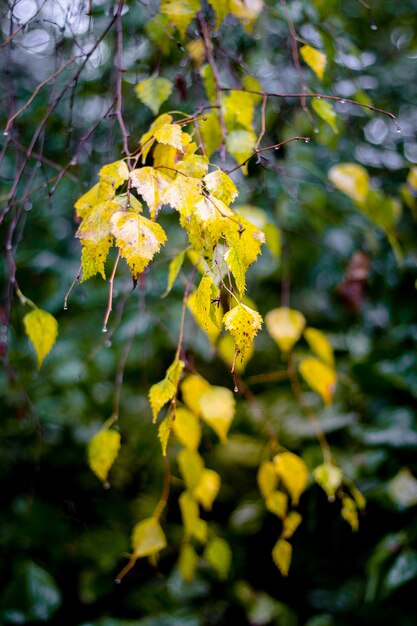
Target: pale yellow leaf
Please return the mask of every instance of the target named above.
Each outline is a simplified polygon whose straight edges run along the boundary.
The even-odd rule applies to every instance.
[[[290,543],[284,539],[279,539],[275,545],[272,551],[272,557],[276,566],[279,570],[282,576],[287,576],[290,568],[292,556],[292,547]]]
[[[329,170],[328,177],[331,183],[338,189],[359,204],[363,204],[366,200],[369,189],[369,176],[365,168],[360,165],[353,163],[343,163],[334,166]]]
[[[325,334],[321,331],[315,328],[309,327],[304,330],[304,336],[310,347],[313,352],[325,363],[331,367],[334,367],[334,358],[333,349],[328,339]]]
[[[214,537],[207,545],[204,551],[204,557],[214,569],[218,576],[222,580],[226,580],[229,572],[232,559],[232,552],[230,546],[225,540],[219,537]]]
[[[193,537],[202,543],[205,543],[207,536],[207,524],[204,520],[200,519],[199,512],[199,505],[190,492],[184,491],[179,498],[179,504],[184,527],[184,532],[186,537]]]
[[[262,317],[258,312],[245,305],[240,303],[224,315],[223,319],[223,323],[235,341],[237,353],[244,355],[252,345],[254,339],[262,325]]]
[[[152,517],[141,521],[134,526],[132,533],[132,546],[135,557],[139,558],[153,555],[165,548],[167,544],[165,535],[157,519]]]
[[[234,182],[226,173],[219,169],[206,175],[203,180],[205,188],[209,191],[211,195],[228,205],[234,201],[238,195],[238,191]]]
[[[328,101],[323,99],[313,98],[312,102],[312,106],[314,110],[320,118],[326,122],[332,129],[335,134],[338,134],[337,117],[332,104]]]
[[[302,520],[302,516],[296,511],[290,511],[283,521],[283,525],[282,536],[285,539],[290,539],[300,524]]]
[[[246,25],[250,27],[260,14],[262,11],[264,5],[263,0],[230,0],[230,11],[233,15],[239,19]]]
[[[179,570],[184,581],[189,582],[193,579],[197,567],[198,561],[198,556],[191,544],[187,542],[183,544],[181,548],[178,563]]]
[[[176,166],[176,170],[185,176],[200,179],[207,173],[208,169],[208,158],[205,156],[197,154],[192,154],[182,159]]]
[[[35,350],[38,361],[38,368],[39,370],[45,358],[52,348],[58,335],[58,323],[54,316],[42,309],[37,308],[24,315],[23,322],[25,331],[31,342]]]
[[[287,511],[288,503],[288,496],[284,493],[276,490],[269,495],[265,500],[266,508],[272,513],[281,519],[285,517]]]
[[[112,225],[112,232],[116,239],[116,244],[119,248],[122,257],[126,259],[134,279],[144,270],[167,239],[164,231],[160,225],[146,218],[131,211],[127,212],[118,212],[113,215],[111,219]]]
[[[182,400],[192,412],[197,416],[201,414],[200,403],[200,398],[206,391],[210,389],[210,385],[204,378],[197,374],[189,374],[184,380],[181,385]]]
[[[191,21],[195,16],[200,6],[200,0],[161,0],[161,12],[166,15],[167,15],[170,20],[177,28],[182,38],[184,37],[187,28]]]
[[[165,124],[155,129],[153,135],[159,143],[171,146],[182,152],[183,147],[183,133],[180,126],[177,124]]]
[[[199,402],[202,418],[216,433],[224,444],[227,440],[227,434],[234,416],[235,410],[235,400],[232,392],[228,388],[217,386],[212,386],[199,397]]]
[[[120,449],[120,442],[121,438],[120,433],[114,430],[102,430],[95,435],[89,442],[87,448],[88,462],[89,466],[96,476],[105,484],[109,471],[117,457]]]
[[[337,467],[328,463],[325,463],[315,468],[313,472],[314,479],[322,488],[326,493],[329,499],[330,500],[334,500],[337,489],[341,486],[343,477],[342,471]]]
[[[290,452],[284,452],[275,456],[273,460],[275,465],[275,469],[279,478],[280,478],[290,495],[294,505],[297,505],[300,497],[307,485],[308,477],[308,470],[304,461],[298,456]]]
[[[136,85],[135,90],[137,96],[156,116],[161,105],[168,99],[171,94],[173,89],[173,85],[171,81],[162,77],[151,77],[142,81]]]
[[[293,346],[300,338],[306,323],[304,316],[299,311],[291,309],[287,307],[282,307],[269,311],[265,317],[265,321],[267,330],[283,352],[287,353],[291,350]]]
[[[177,460],[179,468],[187,489],[191,492],[195,489],[201,480],[204,467],[204,463],[202,457],[198,454],[196,450],[185,448],[178,454]]]
[[[169,401],[173,398],[177,391],[179,381],[184,365],[183,361],[176,359],[167,370],[165,378],[152,386],[149,392],[149,398],[153,415],[153,421],[155,422],[161,408]]]
[[[239,165],[243,163],[254,154],[257,138],[254,132],[249,130],[233,130],[227,134],[226,141],[226,147],[228,152],[232,155]],[[241,168],[244,175],[247,175],[248,171],[248,166],[246,162]]]
[[[202,197],[202,188],[201,181],[197,178],[186,176],[181,174],[176,176],[175,180],[171,182],[164,191],[163,202],[178,210],[182,214],[187,217],[193,213],[195,205]]]
[[[197,450],[201,437],[201,429],[200,422],[197,416],[186,408],[180,407],[176,411],[176,415],[174,423],[174,432],[178,440],[187,448],[191,450]],[[186,379],[182,385],[182,389],[192,376]]]
[[[152,219],[156,217],[163,202],[163,195],[164,191],[171,182],[170,178],[160,171],[148,166],[146,166],[139,169],[136,169],[131,172],[130,177],[132,186],[137,189],[138,193],[142,196],[148,205],[150,214]]]
[[[213,503],[219,492],[221,481],[219,474],[213,470],[209,469],[204,469],[200,476],[199,481],[193,492],[194,496],[201,505],[207,510],[211,510]]]
[[[260,466],[258,471],[257,478],[258,485],[264,499],[266,499],[275,491],[278,481],[278,477],[275,470],[275,465],[270,461],[264,461]]]
[[[332,397],[336,387],[337,376],[334,368],[327,365],[317,359],[309,356],[300,363],[299,369],[302,376],[306,382],[315,392],[319,393],[326,405],[330,405],[332,401]]]
[[[320,80],[322,80],[324,75],[325,68],[327,63],[327,58],[325,54],[313,47],[308,45],[305,45],[300,48],[300,53],[302,57],[305,62],[315,73]]]
[[[106,182],[110,184],[115,188],[117,188],[123,184],[128,178],[129,174],[129,170],[125,161],[120,160],[115,162],[108,164],[101,168],[99,172],[99,176],[102,182]]]
[[[170,261],[168,272],[168,276],[167,287],[164,293],[161,297],[163,298],[167,296],[170,292],[178,275],[181,270],[184,260],[186,251],[183,250]]]
[[[77,201],[74,206],[78,217],[82,219],[89,215],[94,208],[98,205],[105,204],[115,196],[115,191],[114,186],[109,182],[103,181],[95,185],[81,197]]]

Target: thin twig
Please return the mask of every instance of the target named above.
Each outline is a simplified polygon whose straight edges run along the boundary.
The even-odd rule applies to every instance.
[[[123,105],[122,84],[123,72],[125,71],[123,68],[123,36],[122,15],[122,11],[124,3],[124,0],[119,0],[116,13],[117,43],[117,69],[116,92],[116,115],[122,135],[123,143],[123,151],[126,156],[129,156],[128,135],[123,116]]]
[[[233,168],[224,172],[228,175],[244,166],[247,162],[255,156],[266,151],[274,150],[278,150],[282,146],[295,141],[303,141],[306,143],[310,142],[311,139],[309,137],[297,136],[298,137],[293,137],[276,144],[259,149],[255,150],[250,156],[241,163]]]
[[[114,280],[118,265],[121,257],[121,253],[120,248],[113,268],[112,273],[109,279],[109,291],[108,304],[104,318],[102,331],[105,333],[107,332],[107,324],[112,310],[113,294],[114,284]]]

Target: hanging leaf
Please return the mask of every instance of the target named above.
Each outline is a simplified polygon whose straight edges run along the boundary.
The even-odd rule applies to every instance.
[[[127,165],[125,161],[121,160],[105,165],[99,172],[99,176],[101,181],[111,184],[115,188],[117,188],[127,181],[129,174],[129,170]]]
[[[204,62],[206,58],[206,55],[204,43],[202,39],[194,39],[186,44],[186,49],[189,55],[195,66],[195,67],[199,68]]]
[[[173,89],[173,85],[171,81],[162,77],[151,77],[142,81],[136,85],[135,90],[137,96],[156,116],[161,105],[168,99],[171,94]]]
[[[167,124],[171,124],[173,120],[172,116],[166,113],[160,115],[152,124],[147,132],[142,135],[140,139],[140,144],[142,151],[142,163],[145,163],[148,154],[151,149],[154,142],[155,137],[155,133],[159,129]]]
[[[179,557],[178,564],[179,569],[184,581],[189,582],[193,579],[197,566],[198,562],[198,556],[191,544],[187,542],[181,548]]]
[[[257,138],[254,132],[249,130],[233,130],[227,134],[226,141],[226,146],[227,150],[234,158],[239,165],[245,161],[254,154]],[[248,163],[242,165],[241,169],[244,175],[247,175],[248,171]]]
[[[342,507],[341,514],[343,518],[350,525],[353,532],[356,532],[359,528],[359,521],[356,503],[354,500],[346,496],[342,500]]]
[[[31,342],[35,350],[38,361],[38,368],[39,370],[45,358],[52,348],[58,335],[58,322],[50,312],[37,308],[24,315],[23,322],[25,331]]]
[[[203,276],[196,292],[194,301],[193,314],[205,331],[208,331],[213,324],[217,326],[218,317],[217,312],[218,309],[217,304],[220,293],[219,289],[215,286],[212,279],[208,276]]]
[[[144,270],[167,239],[165,232],[160,225],[146,218],[131,211],[127,212],[118,212],[113,215],[111,219],[112,225],[112,232],[116,239],[116,244],[119,248],[122,257],[126,259],[134,279]]]
[[[222,580],[226,580],[229,572],[232,559],[232,552],[228,543],[223,539],[219,537],[216,537],[210,541],[205,548],[203,556],[210,564],[214,569],[218,576]]]
[[[208,161],[207,157],[202,155],[196,154],[191,154],[181,160],[176,166],[176,170],[185,176],[200,179],[204,177],[208,170]],[[196,147],[196,144],[191,144]]]
[[[172,259],[169,265],[168,274],[167,287],[165,291],[160,298],[165,298],[170,292],[180,272],[185,258],[186,250],[183,250],[177,255]]]
[[[176,415],[174,423],[174,432],[180,443],[190,450],[197,450],[201,437],[201,426],[198,417],[193,413],[185,408],[179,407],[176,411]],[[182,389],[184,384],[183,382]]]
[[[166,457],[168,443],[174,424],[174,416],[171,411],[162,421],[159,426],[158,431],[158,437],[161,443],[162,455]]]
[[[284,518],[287,512],[288,504],[288,496],[284,493],[278,490],[273,492],[268,495],[265,501],[266,506],[269,511],[281,519],[285,519]]]
[[[204,468],[204,462],[200,455],[195,450],[184,448],[178,455],[177,460],[180,471],[186,485],[186,487],[191,493],[197,487],[201,479]]]
[[[153,555],[165,548],[167,544],[165,535],[157,519],[151,517],[140,522],[135,525],[132,532],[132,545],[135,557],[139,558]]]
[[[257,476],[257,480],[259,488],[264,499],[266,499],[275,491],[278,481],[278,477],[276,472],[274,463],[270,461],[265,461],[260,465]]]
[[[211,343],[215,343],[220,333],[223,311],[222,307],[216,303],[211,303],[210,312],[210,316],[201,316],[201,302],[197,306],[197,291],[190,295],[187,301],[187,305],[196,321],[203,331],[207,333]],[[215,296],[211,299],[214,299],[218,296]],[[217,320],[214,323],[213,319]]]
[[[302,516],[296,511],[291,511],[285,518],[283,521],[283,526],[282,537],[285,539],[290,539],[300,524],[302,520]]]
[[[276,342],[282,351],[286,353],[290,351],[295,343],[300,339],[303,330],[306,323],[304,316],[298,311],[286,307],[282,307],[270,311],[265,318],[265,322],[269,333]]]
[[[228,132],[243,128],[250,132],[254,132],[253,125],[253,120],[255,107],[260,97],[244,91],[233,90],[222,97],[222,106],[225,121]]]
[[[343,163],[333,166],[328,173],[328,177],[331,183],[354,201],[360,204],[365,203],[369,189],[369,176],[365,168],[355,163]]]
[[[249,346],[243,355],[240,354],[238,359],[235,359],[235,342],[232,336],[228,334],[224,334],[219,339],[216,345],[216,348],[219,355],[227,365],[231,368],[234,362],[235,368],[235,372],[240,375],[244,372],[247,364],[254,354],[253,346]]]
[[[305,62],[315,73],[320,80],[322,80],[324,75],[325,68],[327,63],[327,59],[326,55],[315,48],[309,45],[305,45],[300,48],[300,53],[302,57]]]
[[[89,466],[96,476],[105,484],[109,471],[117,457],[120,449],[120,442],[121,438],[120,433],[114,430],[106,430],[99,431],[89,442],[87,448],[88,462]]]
[[[149,208],[150,213],[152,220],[156,217],[162,204],[164,203],[163,196],[164,191],[171,181],[165,174],[151,167],[141,167],[143,168],[133,170],[130,175],[132,187],[136,188],[138,192],[145,200]]]
[[[192,411],[197,415],[201,415],[200,400],[201,396],[208,390],[210,389],[210,385],[204,378],[197,374],[189,374],[184,380],[181,385],[181,391],[183,400],[190,410]]]
[[[226,328],[235,340],[237,354],[245,355],[246,351],[251,347],[254,339],[262,325],[262,317],[258,312],[240,303],[223,316],[223,322]]]
[[[320,118],[326,122],[332,129],[335,134],[338,134],[337,117],[332,104],[328,101],[323,99],[313,98],[312,102],[312,106],[314,110]]]
[[[292,547],[290,543],[284,539],[279,539],[275,545],[272,551],[272,556],[275,564],[279,570],[282,576],[287,576],[289,571],[290,566],[292,557]]]
[[[183,148],[183,142],[185,133],[182,132],[181,127],[177,124],[164,124],[155,129],[153,135],[158,142],[175,148],[181,152]]]
[[[265,240],[264,233],[253,224],[239,215],[235,216],[233,220],[228,220],[224,227],[225,234],[227,243],[230,248],[224,256],[224,258],[234,277],[240,294],[243,294],[245,290],[246,274],[247,270],[255,261],[261,252],[261,247]]]
[[[193,537],[202,543],[205,543],[207,536],[207,523],[199,517],[199,508],[198,504],[189,491],[184,491],[179,498],[179,502],[184,528],[185,537]]]
[[[200,0],[161,0],[161,13],[167,15],[169,19],[177,28],[182,38],[184,37],[187,28],[199,9],[200,4]]]
[[[307,485],[308,477],[308,470],[304,461],[298,456],[290,452],[284,452],[275,456],[273,460],[277,474],[290,494],[294,505],[296,506],[302,493],[303,493]]]
[[[216,433],[224,444],[227,440],[227,434],[234,416],[235,410],[235,400],[232,392],[228,388],[217,386],[212,386],[200,396],[199,401],[201,415],[203,419]]]
[[[219,474],[213,470],[209,469],[204,469],[200,476],[199,481],[193,492],[194,496],[201,505],[207,510],[211,510],[213,503],[219,492],[221,481]]]
[[[312,357],[310,357],[305,359],[301,362],[299,367],[301,375],[309,386],[321,396],[326,405],[330,405],[332,401],[332,397],[335,390],[337,378],[335,369]]]
[[[153,422],[155,423],[160,409],[169,401],[173,398],[177,391],[179,381],[184,365],[183,361],[176,359],[167,370],[165,378],[152,386],[149,392],[149,398],[153,415]]]
[[[202,188],[201,181],[197,178],[186,176],[181,174],[176,176],[175,180],[168,186],[164,193],[163,202],[178,210],[183,215],[188,217],[192,215],[196,203],[200,201],[202,197]]]
[[[334,500],[337,489],[341,486],[343,477],[342,471],[336,466],[325,463],[315,468],[313,475],[314,479],[322,488],[326,493],[329,499],[330,500]]]
[[[205,92],[208,99],[211,104],[215,104],[217,95],[216,82],[212,67],[209,63],[208,63],[201,67],[200,71],[201,79],[202,77]]]
[[[234,182],[226,173],[219,169],[206,175],[203,180],[205,188],[210,192],[210,194],[223,202],[227,205],[231,204],[238,196],[238,191]]]
[[[317,329],[309,327],[304,332],[304,336],[311,349],[323,362],[331,367],[334,367],[334,358],[333,349],[328,339],[324,333]]]

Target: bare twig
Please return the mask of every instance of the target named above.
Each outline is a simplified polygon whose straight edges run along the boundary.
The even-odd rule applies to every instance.
[[[231,169],[226,171],[227,175],[239,169],[244,166],[247,162],[255,156],[262,153],[266,151],[274,150],[278,150],[282,146],[295,141],[303,141],[307,144],[310,140],[310,137],[296,136],[283,141],[279,143],[256,150],[246,159],[243,162]]]

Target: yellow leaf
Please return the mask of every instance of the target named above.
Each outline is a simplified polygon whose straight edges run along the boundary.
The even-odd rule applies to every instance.
[[[358,509],[362,511],[365,509],[366,505],[366,500],[362,493],[359,491],[355,485],[350,485],[350,490]]]
[[[95,185],[79,199],[77,201],[74,206],[78,217],[82,219],[86,217],[97,205],[106,204],[108,201],[113,199],[115,195],[115,191],[113,185],[108,182],[104,181]]]
[[[242,374],[245,370],[247,364],[254,354],[253,346],[249,346],[243,355],[240,355],[238,359],[235,359],[235,342],[231,335],[225,333],[219,340],[216,347],[219,355],[228,366],[232,367],[234,361],[235,363],[235,372],[238,374]]]
[[[156,217],[163,202],[163,192],[172,181],[163,173],[151,167],[147,166],[132,171],[130,175],[132,186],[137,189],[138,193],[143,196],[149,208],[150,213],[152,220]]]
[[[115,188],[117,188],[123,184],[128,178],[129,174],[129,170],[125,161],[121,160],[105,165],[99,172],[99,176],[101,181],[111,184]]]
[[[202,142],[204,146],[206,154],[210,158],[213,153],[222,145],[222,133],[220,121],[217,112],[211,112],[204,115],[204,118],[198,121],[198,126]]]
[[[162,77],[151,77],[142,81],[136,85],[135,90],[137,96],[156,116],[161,105],[168,99],[172,92],[173,86],[171,81]]]
[[[127,212],[118,212],[113,215],[111,219],[112,223],[112,232],[116,239],[116,244],[120,250],[121,256],[126,259],[134,279],[144,270],[167,239],[165,233],[160,225],[142,216],[130,211]]]
[[[31,342],[35,350],[38,361],[38,369],[40,369],[43,361],[54,345],[58,334],[58,322],[50,313],[42,309],[36,308],[25,315],[23,320],[25,331]]]
[[[200,73],[203,83],[206,95],[208,99],[211,104],[215,104],[217,95],[216,83],[213,71],[211,65],[207,63],[200,68]]]
[[[221,480],[219,474],[213,470],[209,469],[204,469],[201,475],[198,483],[193,492],[194,496],[201,505],[207,510],[211,510],[213,503],[219,492]]]
[[[283,521],[283,526],[282,537],[285,539],[289,539],[294,533],[302,521],[302,517],[299,513],[295,511],[291,511],[288,515]]]
[[[182,38],[184,37],[187,28],[191,21],[195,16],[200,6],[200,0],[161,0],[161,13],[167,15],[170,20],[177,28]]]
[[[219,537],[214,537],[207,545],[204,551],[204,557],[214,569],[218,576],[222,580],[226,580],[229,572],[232,559],[232,552],[228,543],[223,539]]]
[[[201,316],[201,303],[197,306],[197,291],[196,291],[190,295],[187,301],[187,305],[194,317],[196,321],[203,331],[207,333],[211,343],[215,343],[216,340],[220,333],[221,326],[221,322],[223,315],[223,310],[221,306],[213,305],[210,311],[214,314],[216,321],[214,324],[212,317]]]
[[[228,388],[217,386],[212,386],[200,396],[199,401],[202,419],[214,430],[224,444],[227,440],[227,434],[234,416],[235,410],[235,400],[232,392]]]
[[[284,452],[275,456],[273,460],[277,474],[290,494],[292,500],[294,505],[297,505],[300,497],[306,487],[308,479],[308,470],[304,461],[298,456],[290,452]]]
[[[194,576],[198,562],[198,556],[193,547],[187,542],[182,546],[179,557],[178,564],[179,570],[185,582],[190,582]]]
[[[120,449],[120,433],[114,430],[103,430],[99,432],[89,441],[87,449],[88,461],[89,466],[96,476],[105,484],[110,469],[117,457]]]
[[[257,91],[262,93],[264,91],[262,86],[259,82],[254,76],[248,74],[242,77],[242,85],[249,91]],[[263,100],[262,95],[258,94],[249,94],[252,96],[254,104],[258,104]]]
[[[179,381],[184,365],[183,361],[176,359],[167,370],[165,378],[152,386],[149,392],[149,398],[153,415],[153,422],[155,422],[161,408],[174,397],[177,391]]]
[[[142,212],[142,205],[136,197],[131,193],[127,194],[126,192],[122,194],[118,194],[114,199],[114,203],[116,203],[122,211],[127,211],[129,208],[139,214],[143,213]]]
[[[177,459],[179,468],[186,485],[186,488],[192,492],[198,485],[201,479],[204,468],[204,462],[200,455],[195,450],[184,448],[178,455]]]
[[[302,57],[305,62],[315,73],[320,80],[322,80],[324,75],[324,71],[327,63],[327,59],[326,55],[313,47],[308,45],[305,45],[300,48],[300,52]]]
[[[285,493],[278,491],[274,491],[266,498],[265,503],[268,510],[281,519],[285,517],[287,511],[288,503],[288,497]]]
[[[223,322],[226,328],[231,334],[235,341],[237,353],[244,355],[249,347],[251,347],[254,339],[262,325],[262,317],[258,312],[240,303],[223,316]]]
[[[312,357],[308,357],[301,362],[299,367],[301,375],[309,386],[316,392],[320,394],[325,404],[330,405],[332,401],[332,397],[336,386],[336,379],[337,381],[336,371],[331,367]]]
[[[190,450],[197,450],[201,437],[201,428],[199,420],[197,416],[186,408],[179,407],[176,411],[176,415],[174,423],[174,432],[180,443]],[[182,385],[183,390],[184,385],[189,379],[189,376]]]
[[[322,488],[326,493],[329,499],[330,500],[334,500],[337,489],[341,486],[343,477],[342,471],[337,466],[326,463],[315,468],[313,475],[314,479]]]
[[[357,531],[359,527],[359,520],[358,516],[357,507],[354,500],[346,496],[342,500],[342,508],[341,512],[343,519],[348,522],[351,527],[353,532]]]
[[[178,275],[181,270],[184,260],[186,251],[184,250],[177,255],[173,258],[169,265],[167,287],[164,293],[161,297],[163,298],[167,296],[170,292]]]
[[[275,465],[270,461],[264,461],[260,466],[258,471],[257,478],[258,485],[264,499],[266,499],[275,491],[278,481],[278,477],[275,470]]]
[[[309,345],[311,349],[323,362],[332,367],[334,367],[334,358],[333,349],[328,339],[324,333],[317,329],[309,327],[304,332],[304,336]]]
[[[180,218],[180,225],[187,231],[188,235],[189,241],[193,248],[211,265],[213,256],[213,251],[228,226],[229,218],[233,218],[233,213],[224,203],[217,199],[210,196],[205,197],[201,195],[201,199],[194,205],[192,212],[188,215],[182,214]],[[236,231],[238,227],[236,224]]]
[[[263,0],[230,0],[230,12],[236,17],[242,21],[242,23],[250,27],[260,14],[263,8]]]
[[[216,29],[219,28],[223,20],[229,12],[230,4],[230,0],[209,0],[210,5],[212,6],[216,16]]]
[[[132,533],[132,545],[135,557],[139,558],[153,555],[165,548],[167,544],[165,535],[157,519],[152,517],[141,521],[134,526]]]
[[[176,176],[175,180],[168,185],[164,192],[163,201],[164,203],[169,204],[174,208],[187,217],[193,213],[195,205],[202,197],[202,190],[201,181],[197,178],[186,176],[181,174]]]
[[[198,504],[189,491],[184,491],[179,498],[179,502],[184,528],[185,537],[193,537],[202,543],[205,543],[207,536],[207,523],[199,517],[199,508]]]
[[[417,190],[417,166],[415,166],[410,168],[406,181],[408,186],[410,187],[412,191],[416,192]]]
[[[269,311],[265,317],[266,326],[268,331],[283,352],[289,352],[293,346],[300,338],[306,322],[304,316],[298,311],[286,307],[282,307]]]
[[[224,226],[224,233],[226,237],[227,244],[230,248],[224,256],[226,262],[234,276],[239,291],[242,295],[245,290],[245,278],[248,268],[254,263],[261,251],[261,247],[265,240],[264,233],[253,224],[240,215],[235,215],[233,220],[229,219]]]
[[[162,144],[171,146],[175,148],[181,152],[183,148],[183,141],[185,133],[182,132],[181,127],[177,124],[163,124],[153,131],[153,135],[158,142]]]
[[[329,170],[328,177],[331,183],[354,201],[360,204],[364,203],[367,197],[369,189],[369,176],[365,168],[355,163],[344,163],[334,166]]]
[[[292,547],[290,543],[284,539],[279,539],[275,545],[272,551],[272,556],[275,564],[279,570],[282,576],[287,576],[289,571],[290,566],[292,557]]]
[[[203,276],[195,294],[193,314],[206,332],[209,330],[212,324],[217,325],[217,304],[219,300],[220,291],[214,284],[213,280],[208,276]]]
[[[226,147],[228,152],[232,155],[239,165],[248,159],[254,154],[257,138],[254,132],[249,130],[233,130],[227,134],[226,141]],[[244,175],[247,175],[248,171],[248,166],[246,162],[241,168]]]
[[[200,403],[200,398],[206,391],[210,389],[210,384],[203,378],[199,375],[195,374],[189,374],[184,380],[181,385],[181,390],[183,401],[194,414],[198,416],[201,414]]]
[[[82,272],[81,283],[94,276],[98,273],[105,279],[105,262],[109,251],[113,243],[113,236],[108,236],[97,242],[91,241],[87,239],[81,239],[82,247],[81,262]]]
[[[211,195],[228,205],[234,201],[238,195],[238,191],[234,182],[226,173],[219,169],[205,175],[203,180],[205,188],[209,191]]]
[[[155,137],[154,133],[160,128],[167,124],[171,124],[173,119],[171,115],[167,114],[162,114],[157,118],[150,127],[148,131],[141,136],[140,141],[140,145],[142,149],[142,163],[145,163],[148,154],[154,142]]]
[[[328,101],[323,99],[313,98],[312,105],[314,110],[320,118],[326,122],[332,129],[335,134],[338,134],[337,117],[332,104]]]
[[[222,101],[222,107],[227,130],[230,131],[236,130],[242,127],[248,131],[253,133],[253,119],[256,102],[259,100],[259,96],[244,91],[232,90],[228,94],[223,96]]]
[[[189,42],[186,46],[187,51],[191,59],[196,67],[200,67],[203,63],[206,56],[204,43],[202,39],[196,39]]]
[[[170,412],[162,421],[159,426],[158,431],[158,437],[160,441],[163,456],[166,456],[167,448],[169,440],[170,435],[173,428],[174,422],[174,415]]]
[[[182,159],[176,166],[177,171],[189,177],[200,179],[207,173],[208,169],[208,160],[206,156],[195,154],[190,154],[190,155]]]

